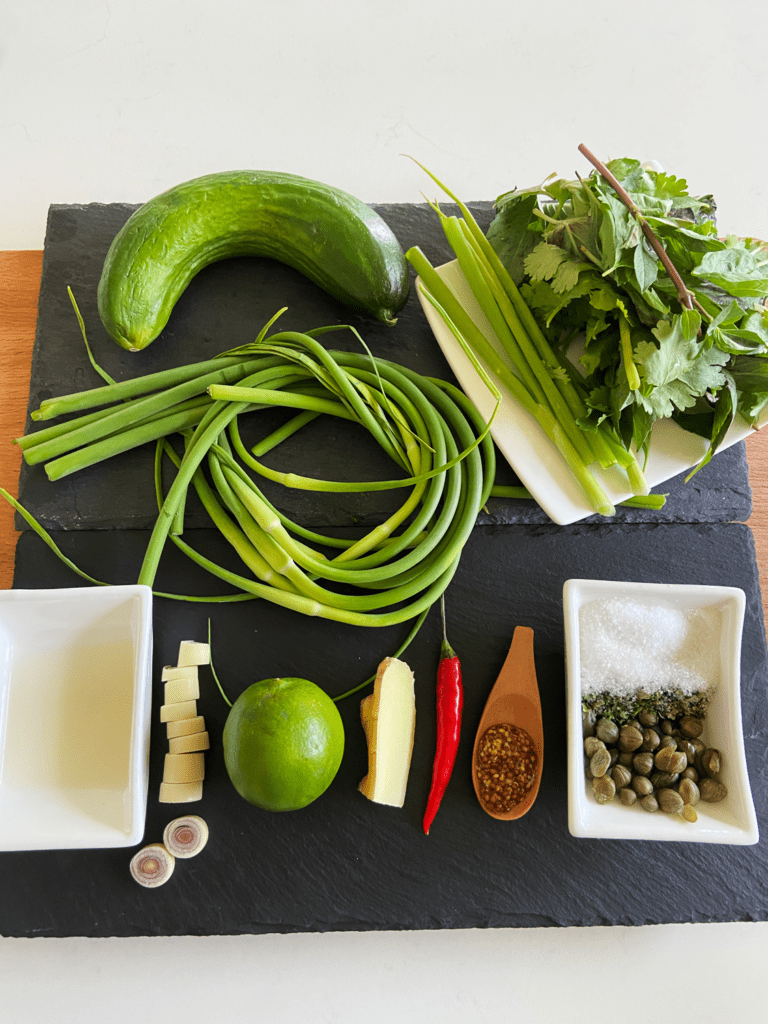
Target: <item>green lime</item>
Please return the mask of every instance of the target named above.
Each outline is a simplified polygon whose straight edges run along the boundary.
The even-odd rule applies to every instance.
[[[337,707],[324,691],[308,680],[296,678],[277,678],[259,681],[248,687],[233,704],[224,727],[223,738],[225,762],[231,781],[240,795],[260,808],[273,811],[288,811],[305,807],[319,797],[328,787],[338,771],[344,751],[344,729]]]

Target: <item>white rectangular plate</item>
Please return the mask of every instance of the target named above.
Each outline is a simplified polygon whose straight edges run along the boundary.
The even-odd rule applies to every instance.
[[[578,521],[594,514],[582,491],[559,454],[535,419],[506,393],[496,378],[503,397],[491,431],[494,441],[521,481],[545,512],[555,523],[563,525]],[[695,466],[707,452],[708,444],[705,440],[684,430],[671,420],[656,421],[652,432],[649,457],[644,471],[647,481],[652,488]],[[433,333],[462,388],[487,421],[493,412],[495,401],[459,344],[438,313],[421,292],[417,278],[417,293]],[[456,260],[436,269],[507,364],[509,360],[478,304]],[[605,472],[595,465],[593,474],[615,505],[631,496],[625,473],[613,466]],[[748,436],[754,430],[739,418],[731,426],[719,450],[723,450]],[[760,418],[760,427],[768,420],[768,409]]]
[[[0,592],[0,850],[25,850],[135,846],[143,837],[146,814],[151,704],[152,638],[152,592],[143,585],[45,590],[12,590]]]
[[[751,792],[744,748],[741,712],[741,644],[745,602],[744,592],[738,588],[588,580],[567,580],[563,589],[566,665],[568,759],[568,828],[575,837],[674,841],[752,845],[759,840],[758,826]],[[602,806],[596,802],[585,779],[581,698],[579,609],[588,602],[620,597],[655,607],[665,607],[686,611],[704,607],[719,613],[720,630],[710,639],[720,657],[720,680],[706,712],[704,742],[722,752],[723,766],[720,776],[729,793],[721,803],[697,803],[698,821],[689,824],[677,814],[649,813],[638,806],[626,807],[616,799]]]

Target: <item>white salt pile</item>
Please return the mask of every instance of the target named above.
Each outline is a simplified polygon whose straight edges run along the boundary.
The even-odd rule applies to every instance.
[[[715,685],[719,669],[720,611],[716,608],[704,608],[687,611],[620,598],[591,601],[580,609],[581,684],[583,693],[607,692],[620,696],[629,696],[642,689],[649,693],[679,688],[686,696]]]

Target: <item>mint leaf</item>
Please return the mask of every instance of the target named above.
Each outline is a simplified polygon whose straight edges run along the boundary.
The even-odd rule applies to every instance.
[[[744,248],[730,247],[719,251],[706,253],[701,258],[697,267],[691,273],[696,277],[705,279],[722,288],[730,295],[748,297],[763,297],[768,291],[768,254],[763,250],[748,250]]]
[[[518,286],[524,278],[524,258],[538,244],[540,235],[536,230],[531,230],[533,211],[537,204],[536,193],[510,197],[502,206],[497,200],[497,213],[487,232],[487,238],[510,275]]]
[[[634,270],[637,280],[637,288],[642,293],[646,292],[656,281],[658,274],[658,259],[656,255],[649,252],[644,241],[640,240],[634,250]]]

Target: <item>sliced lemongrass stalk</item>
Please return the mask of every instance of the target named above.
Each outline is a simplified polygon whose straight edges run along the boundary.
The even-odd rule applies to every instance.
[[[190,678],[192,677],[172,680],[164,684],[164,701],[165,705],[195,701],[200,698],[200,691],[198,677]]]
[[[169,753],[174,754],[204,751],[210,749],[210,743],[208,731],[204,731],[177,737],[173,737],[169,739]]]
[[[196,815],[190,815],[175,819],[166,826],[163,836],[163,842],[167,849],[176,857],[185,859],[193,857],[200,853],[207,843],[209,836],[209,830],[206,822],[200,817]]]
[[[167,737],[169,740],[181,737],[205,732],[205,720],[203,716],[196,716],[190,718],[167,722]]]
[[[197,705],[195,700],[189,700],[187,701],[162,705],[160,709],[160,721],[163,723],[172,722],[184,719],[189,719],[197,717]]]
[[[210,661],[210,650],[207,643],[188,640],[182,640],[179,645],[178,660],[178,667],[187,667],[208,665]]]
[[[154,843],[146,846],[136,853],[130,861],[130,870],[133,877],[141,886],[152,888],[165,884],[173,873],[175,865],[175,857],[163,844]]]
[[[201,781],[205,778],[205,766],[204,755],[200,752],[177,754],[165,754],[163,781],[172,784],[180,784]]]
[[[168,682],[174,680],[178,680],[189,679],[197,681],[198,675],[197,665],[178,666],[180,665],[169,665],[162,668],[161,679],[162,682]]]
[[[159,802],[172,804],[194,802],[202,799],[203,791],[203,781],[196,781],[187,783],[175,783],[161,782],[159,790]]]

